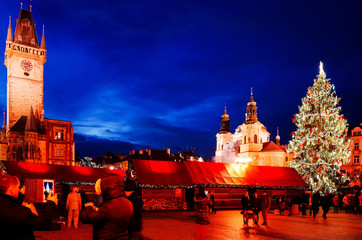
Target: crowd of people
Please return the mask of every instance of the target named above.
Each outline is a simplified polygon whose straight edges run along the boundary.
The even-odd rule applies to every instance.
[[[142,190],[137,185],[135,181],[129,179],[125,182],[122,176],[115,174],[110,174],[96,181],[95,187],[96,199],[92,202],[88,202],[84,193],[77,187],[73,187],[66,199],[66,209],[68,213],[67,227],[77,229],[79,220],[85,224],[93,224],[93,239],[132,239],[136,240],[143,239],[142,232]],[[50,229],[58,201],[57,194],[50,193],[42,210],[38,212],[34,204],[25,200],[26,188],[15,175],[0,175],[0,230],[2,234],[2,239],[35,239],[33,231]],[[339,193],[334,195],[326,193],[303,194],[286,200],[283,195],[277,196],[275,213],[283,214],[287,211],[290,216],[295,206],[306,216],[308,207],[310,216],[316,217],[321,206],[323,212],[322,217],[326,220],[329,209],[333,205],[335,214],[342,209],[347,213],[362,214],[362,196],[359,190],[349,193]],[[210,223],[210,215],[216,213],[215,206],[215,195],[213,191],[208,192],[201,186],[194,199],[196,216],[196,239],[205,239],[207,227]],[[265,190],[258,196],[255,189],[250,188],[241,199],[242,211],[244,218],[244,224],[247,224],[245,216],[252,213],[254,224],[258,224],[260,211],[263,219],[262,225],[268,225],[267,216],[272,203],[271,196]]]
[[[276,208],[278,213],[284,214],[284,211],[288,210],[288,215],[292,215],[292,206],[297,204],[299,212],[300,210],[303,215],[307,215],[307,211],[309,207],[309,215],[315,218],[319,212],[320,208],[321,208],[323,212],[322,217],[326,219],[330,208],[333,207],[334,213],[338,213],[340,210],[344,210],[347,213],[362,214],[362,195],[359,189],[351,192],[345,193],[341,192],[334,194],[316,192],[311,194],[304,193],[303,195],[299,196],[295,196],[287,200],[285,200],[283,195],[276,197]]]
[[[117,174],[111,174],[98,180],[95,185],[95,192],[97,196],[94,202],[88,202],[83,198],[79,188],[74,187],[67,197],[66,204],[66,209],[68,212],[68,218],[67,227],[71,227],[78,228],[79,219],[83,224],[93,224],[93,239],[129,239],[136,240],[143,239],[141,232],[142,228],[142,216],[141,218],[142,204],[141,189],[138,188],[134,180],[130,180],[125,182],[123,177]],[[11,175],[5,174],[0,176],[0,223],[1,239],[8,240],[14,240],[18,239],[27,240],[35,240],[34,231],[39,230],[50,230],[56,211],[55,207],[58,203],[57,194],[49,194],[44,207],[38,212],[34,204],[26,201],[25,196],[26,187],[22,185],[17,177]]]

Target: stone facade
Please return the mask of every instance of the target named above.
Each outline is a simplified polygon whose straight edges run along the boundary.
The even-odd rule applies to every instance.
[[[42,40],[39,44],[31,11],[21,9],[13,37],[10,21],[9,25],[5,51],[5,61],[4,63],[7,68],[7,110],[6,127],[4,121],[0,136],[0,160],[19,161],[43,163],[69,165],[74,165],[74,158],[75,144],[73,140],[73,129],[71,121],[63,121],[44,118],[44,64],[46,61],[46,51],[44,34],[43,30]]]
[[[358,126],[354,127],[350,129],[348,136],[350,140],[352,140],[350,144],[351,153],[350,158],[348,163],[344,163],[341,167],[341,171],[342,170],[347,172],[351,182],[349,186],[362,186],[361,181],[362,183],[362,167],[361,163],[362,157],[362,123]]]

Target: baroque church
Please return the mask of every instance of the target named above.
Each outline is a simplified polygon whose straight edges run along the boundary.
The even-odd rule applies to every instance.
[[[229,124],[230,120],[226,110],[226,106],[225,105],[224,113],[221,117],[221,126],[220,130],[216,135],[217,144],[215,153],[214,162],[231,163],[239,163],[251,165],[289,167],[288,163],[292,158],[292,154],[287,153],[286,148],[280,145],[280,137],[278,132],[275,143],[270,140],[270,134],[262,123],[258,121],[256,102],[254,101],[252,89],[250,100],[247,104],[245,117],[246,116],[245,122],[237,127],[234,134],[230,130]]]
[[[44,117],[44,64],[46,60],[47,53],[43,29],[41,43],[38,39],[31,10],[26,10],[21,8],[19,16],[16,22],[15,32],[13,33],[10,20],[6,39],[5,58],[5,65],[7,69],[7,103],[6,126],[5,123],[5,112],[3,124],[0,135],[0,160],[54,164],[67,165],[74,165],[74,158],[75,144],[73,140],[73,131],[72,122],[59,120],[55,120]]]

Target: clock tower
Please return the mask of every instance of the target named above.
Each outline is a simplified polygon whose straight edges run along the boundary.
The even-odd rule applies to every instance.
[[[16,22],[16,26],[14,36],[13,35],[10,20],[6,42],[5,57],[5,65],[7,68],[7,121],[6,128],[7,132],[11,129],[20,118],[22,116],[28,116],[32,108],[34,111],[35,117],[42,121],[44,120],[43,80],[43,68],[46,61],[46,52],[44,34],[44,29],[40,45],[37,36],[35,26],[31,11],[22,9]]]

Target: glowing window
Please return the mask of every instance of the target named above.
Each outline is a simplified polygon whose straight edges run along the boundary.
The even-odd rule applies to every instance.
[[[55,140],[64,140],[64,130],[60,129],[57,129],[55,132]]]
[[[355,164],[359,164],[359,156],[357,155],[355,156],[354,157],[354,162]]]
[[[359,143],[355,143],[354,146],[354,150],[359,150]]]

